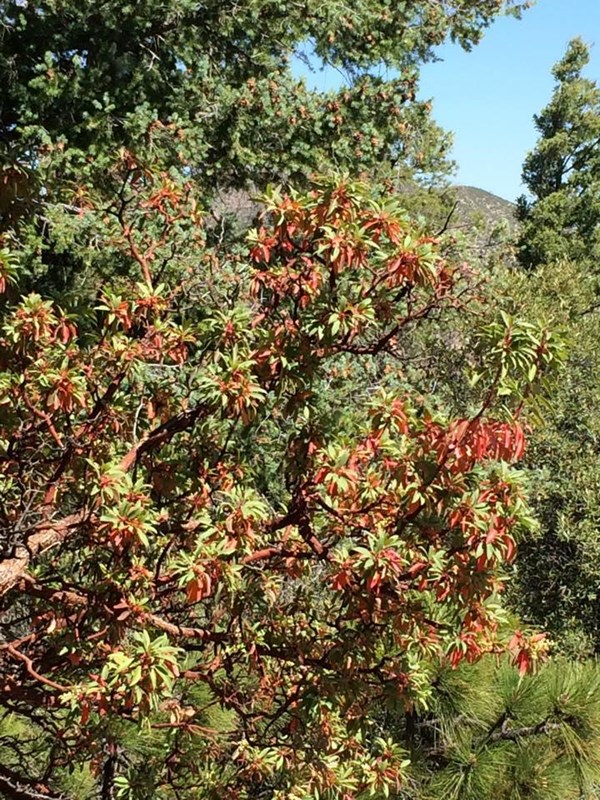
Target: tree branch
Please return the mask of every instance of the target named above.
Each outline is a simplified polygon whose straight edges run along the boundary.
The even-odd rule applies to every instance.
[[[0,596],[6,593],[24,576],[30,563],[34,557],[67,539],[72,532],[91,519],[88,511],[80,510],[60,520],[48,520],[39,523],[32,528],[32,533],[17,547],[13,556],[0,562]],[[208,410],[207,406],[202,405],[175,416],[151,432],[143,439],[132,447],[121,461],[121,468],[125,471],[129,471],[143,453],[153,450],[168,442],[177,433],[190,429]]]
[[[11,769],[0,765],[0,791],[10,800],[67,800],[66,795],[52,793],[47,786],[38,783],[29,781],[24,779]]]
[[[486,740],[487,743],[493,743],[499,741],[515,741],[532,736],[548,734],[561,728],[564,723],[558,722],[552,722],[549,720],[544,720],[535,725],[509,729],[504,724],[501,729],[493,732]]]
[[[88,513],[83,510],[72,514],[60,520],[50,520],[39,523],[33,528],[33,532],[21,544],[16,547],[14,555],[0,562],[0,597],[16,584],[25,574],[32,559],[36,556],[54,546],[63,542],[71,533],[74,529],[78,528],[88,520]]]
[[[207,406],[201,405],[197,407],[179,414],[173,417],[152,431],[143,439],[132,447],[121,462],[121,467],[124,471],[128,471],[135,463],[140,455],[156,448],[169,441],[176,433],[184,431],[192,427],[208,410]]]

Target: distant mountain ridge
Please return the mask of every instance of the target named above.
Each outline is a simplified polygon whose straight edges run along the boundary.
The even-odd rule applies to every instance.
[[[516,216],[517,205],[486,190],[470,186],[459,185],[448,187],[448,195],[453,204],[445,229],[450,232],[455,232],[466,237],[463,243],[465,255],[476,263],[489,265],[493,260],[499,260],[505,263],[516,263],[516,245],[520,224]]]
[[[458,209],[462,215],[469,215],[479,213],[491,222],[506,219],[516,222],[516,204],[485,190],[476,187],[460,185],[450,187],[457,197]]]

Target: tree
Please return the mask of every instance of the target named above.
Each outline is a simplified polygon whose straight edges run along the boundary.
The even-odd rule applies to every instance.
[[[497,599],[518,538],[531,524],[517,473],[509,466],[521,458],[525,442],[518,412],[560,354],[560,346],[548,332],[504,316],[483,330],[477,401],[464,417],[450,418],[402,381],[402,341],[449,308],[468,310],[467,275],[438,255],[436,242],[416,231],[395,200],[348,181],[316,185],[308,194],[270,194],[264,224],[251,237],[249,250],[223,255],[202,245],[206,233],[189,187],[142,168],[127,155],[121,164],[123,188],[118,208],[94,207],[92,189],[75,223],[94,232],[95,246],[128,262],[121,279],[103,287],[92,315],[73,321],[55,304],[33,293],[9,305],[4,323],[1,417],[3,554],[0,562],[2,679],[0,705],[12,715],[5,739],[20,759],[0,768],[0,787],[10,797],[59,796],[68,764],[107,797],[194,797],[349,798],[403,796],[414,759],[376,715],[391,709],[408,725],[426,715],[439,669],[503,650]],[[511,658],[524,674],[547,650],[543,636],[518,634],[510,642]],[[565,736],[576,719],[541,716],[534,723]],[[159,743],[135,736],[134,758],[126,746],[138,724]],[[578,737],[591,742],[596,730],[577,723]],[[28,741],[23,734],[26,719],[39,731]],[[157,748],[151,771],[139,758]],[[511,741],[504,725],[491,742]]]
[[[0,157],[4,171],[3,214],[6,225],[23,213],[43,182],[43,199],[55,181],[80,180],[84,171],[94,170],[98,186],[114,152],[124,146],[140,158],[161,155],[164,165],[192,175],[207,194],[230,185],[264,186],[269,180],[302,179],[315,170],[324,171],[332,166],[360,173],[392,160],[425,172],[443,170],[448,142],[429,118],[429,105],[416,99],[418,67],[448,35],[468,48],[480,38],[482,30],[503,10],[518,11],[523,4],[510,0],[475,0],[434,5],[424,0],[390,6],[385,0],[322,4],[315,0],[295,5],[277,0],[193,0],[146,0],[136,3],[40,0],[31,2],[9,0],[1,5],[0,65],[5,81],[0,109]],[[316,58],[345,72],[348,84],[337,93],[312,92],[291,73],[290,58],[307,50]],[[397,71],[397,77],[387,80],[377,77],[382,64]],[[56,174],[48,175],[43,168],[49,154]]]
[[[525,160],[523,177],[534,198],[530,201],[521,198],[520,212],[523,223],[519,244],[521,264],[538,272],[526,278],[511,275],[508,291],[519,314],[540,313],[562,325],[573,345],[566,370],[545,423],[533,436],[528,460],[533,473],[532,496],[541,527],[540,539],[524,544],[519,556],[519,579],[513,590],[516,606],[526,618],[550,631],[563,651],[580,656],[598,652],[600,631],[598,627],[598,506],[598,438],[600,431],[597,409],[598,276],[596,267],[600,227],[600,88],[582,74],[589,59],[589,48],[579,39],[574,39],[553,71],[557,83],[551,102],[535,119],[541,137],[535,149]]]
[[[597,654],[600,646],[598,606],[599,564],[598,507],[600,419],[598,412],[598,372],[600,365],[597,343],[600,335],[595,276],[579,263],[562,261],[539,267],[532,275],[515,268],[495,285],[495,297],[503,295],[501,302],[515,314],[552,319],[554,327],[561,330],[569,343],[569,354],[560,380],[554,389],[551,404],[544,410],[544,422],[532,432],[525,461],[530,475],[530,499],[540,525],[538,534],[523,542],[519,549],[516,580],[511,583],[511,599],[522,618],[549,632],[559,649],[571,656],[584,657]]]
[[[392,165],[405,178],[443,171],[445,143],[416,94],[419,63],[449,34],[468,48],[509,1],[305,4],[275,2],[90,4],[4,2],[0,57],[6,77],[0,119],[4,166],[2,202],[0,397],[0,750],[0,793],[10,798],[245,798],[249,800],[474,797],[548,796],[579,797],[597,778],[597,692],[594,667],[538,666],[549,648],[542,633],[508,629],[498,600],[519,539],[532,525],[516,464],[522,458],[529,408],[562,349],[546,329],[483,309],[470,271],[403,210],[420,192],[395,196]],[[214,193],[232,186],[262,187],[274,178],[288,186],[268,191],[262,220],[246,242],[215,213]],[[309,92],[289,71],[290,54],[306,47],[347,74],[347,87],[336,93]],[[353,176],[310,183],[310,173],[342,166]],[[377,176],[371,189],[351,178],[369,169]],[[400,73],[389,82],[374,72],[382,63]],[[458,373],[459,360],[476,370],[469,385]],[[461,358],[446,358],[460,327]],[[441,352],[448,381],[435,392]]]
[[[598,740],[591,732],[598,729],[598,673],[594,663],[578,664],[557,660],[538,671],[534,676],[522,677],[505,663],[500,666],[487,657],[476,664],[439,673],[429,713],[414,720],[413,787],[401,797],[412,798],[447,798],[465,800],[494,797],[505,798],[524,797],[539,800],[578,800],[595,797],[594,763],[598,756]],[[579,757],[568,757],[576,748]]]
[[[589,60],[589,48],[578,38],[570,42],[564,57],[552,69],[557,83],[550,103],[534,120],[541,137],[535,149],[526,157],[523,170],[523,180],[532,196],[531,200],[521,196],[519,203],[519,215],[523,223],[520,241],[520,257],[523,265],[530,268],[562,258],[593,264],[597,256],[600,213],[600,95],[596,82],[582,76],[582,71]]]

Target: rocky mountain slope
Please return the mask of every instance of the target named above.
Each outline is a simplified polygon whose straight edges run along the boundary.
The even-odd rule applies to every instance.
[[[498,196],[479,188],[459,185],[451,188],[456,194],[458,205],[457,210],[460,216],[469,217],[480,215],[492,223],[501,221],[505,219],[516,225],[516,205]]]
[[[513,246],[518,232],[519,223],[516,217],[516,205],[485,190],[468,186],[455,186],[448,189],[453,201],[453,208],[447,223],[447,229],[465,237],[466,251],[471,259],[485,262],[491,265],[494,260],[515,259]]]

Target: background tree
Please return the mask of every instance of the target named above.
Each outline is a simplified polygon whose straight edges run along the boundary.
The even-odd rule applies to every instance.
[[[557,82],[551,101],[534,119],[540,138],[535,148],[524,161],[523,180],[533,198],[520,197],[519,215],[523,223],[520,245],[520,258],[523,265],[529,268],[564,258],[592,265],[597,258],[600,212],[600,92],[595,81],[583,77],[582,72],[589,60],[589,48],[578,38],[570,42],[564,57],[552,69]]]
[[[542,425],[533,435],[527,461],[532,471],[532,496],[540,524],[540,538],[523,543],[518,560],[518,581],[514,586],[513,600],[524,617],[551,632],[561,649],[581,656],[599,651],[598,611],[600,576],[598,572],[598,439],[600,432],[598,413],[598,337],[597,270],[600,170],[600,91],[595,82],[581,76],[590,52],[581,40],[574,40],[553,72],[558,82],[551,103],[535,118],[541,137],[536,149],[526,158],[523,176],[535,199],[521,202],[523,225],[519,244],[522,264],[537,270],[527,276],[511,271],[503,291],[507,300],[518,313],[545,316],[564,329],[572,347],[564,375]]]
[[[514,312],[553,320],[553,326],[561,329],[569,342],[569,354],[562,377],[553,391],[552,404],[543,412],[544,421],[532,434],[526,460],[530,473],[530,496],[540,523],[539,535],[522,543],[517,561],[518,579],[511,585],[512,599],[523,618],[549,631],[559,647],[566,652],[583,656],[597,653],[600,643],[598,592],[600,581],[598,550],[600,540],[598,500],[600,419],[598,415],[598,372],[600,366],[597,342],[600,335],[595,276],[579,263],[560,261],[539,268],[534,274],[524,274],[517,268],[498,280],[495,291]]]
[[[436,5],[421,0],[391,7],[387,2],[318,3],[314,0],[297,6],[275,0],[184,2],[150,0],[128,4],[108,0],[103,2],[3,2],[0,60],[5,83],[0,109],[0,156],[4,165],[3,213],[9,222],[37,192],[36,186],[41,179],[46,197],[49,187],[69,177],[76,183],[85,170],[96,170],[98,186],[108,158],[122,145],[142,157],[144,152],[194,177],[207,195],[230,184],[262,187],[270,180],[306,178],[307,173],[335,166],[358,173],[391,161],[406,164],[420,172],[443,171],[447,142],[429,118],[429,105],[416,99],[419,63],[432,56],[432,48],[450,36],[468,48],[480,38],[482,29],[504,10],[518,11],[521,2],[484,0]],[[291,73],[290,60],[303,52],[344,72],[348,84],[338,92],[312,92]],[[42,167],[50,151],[56,176],[46,174]],[[387,80],[378,76],[382,63],[398,76]]]

